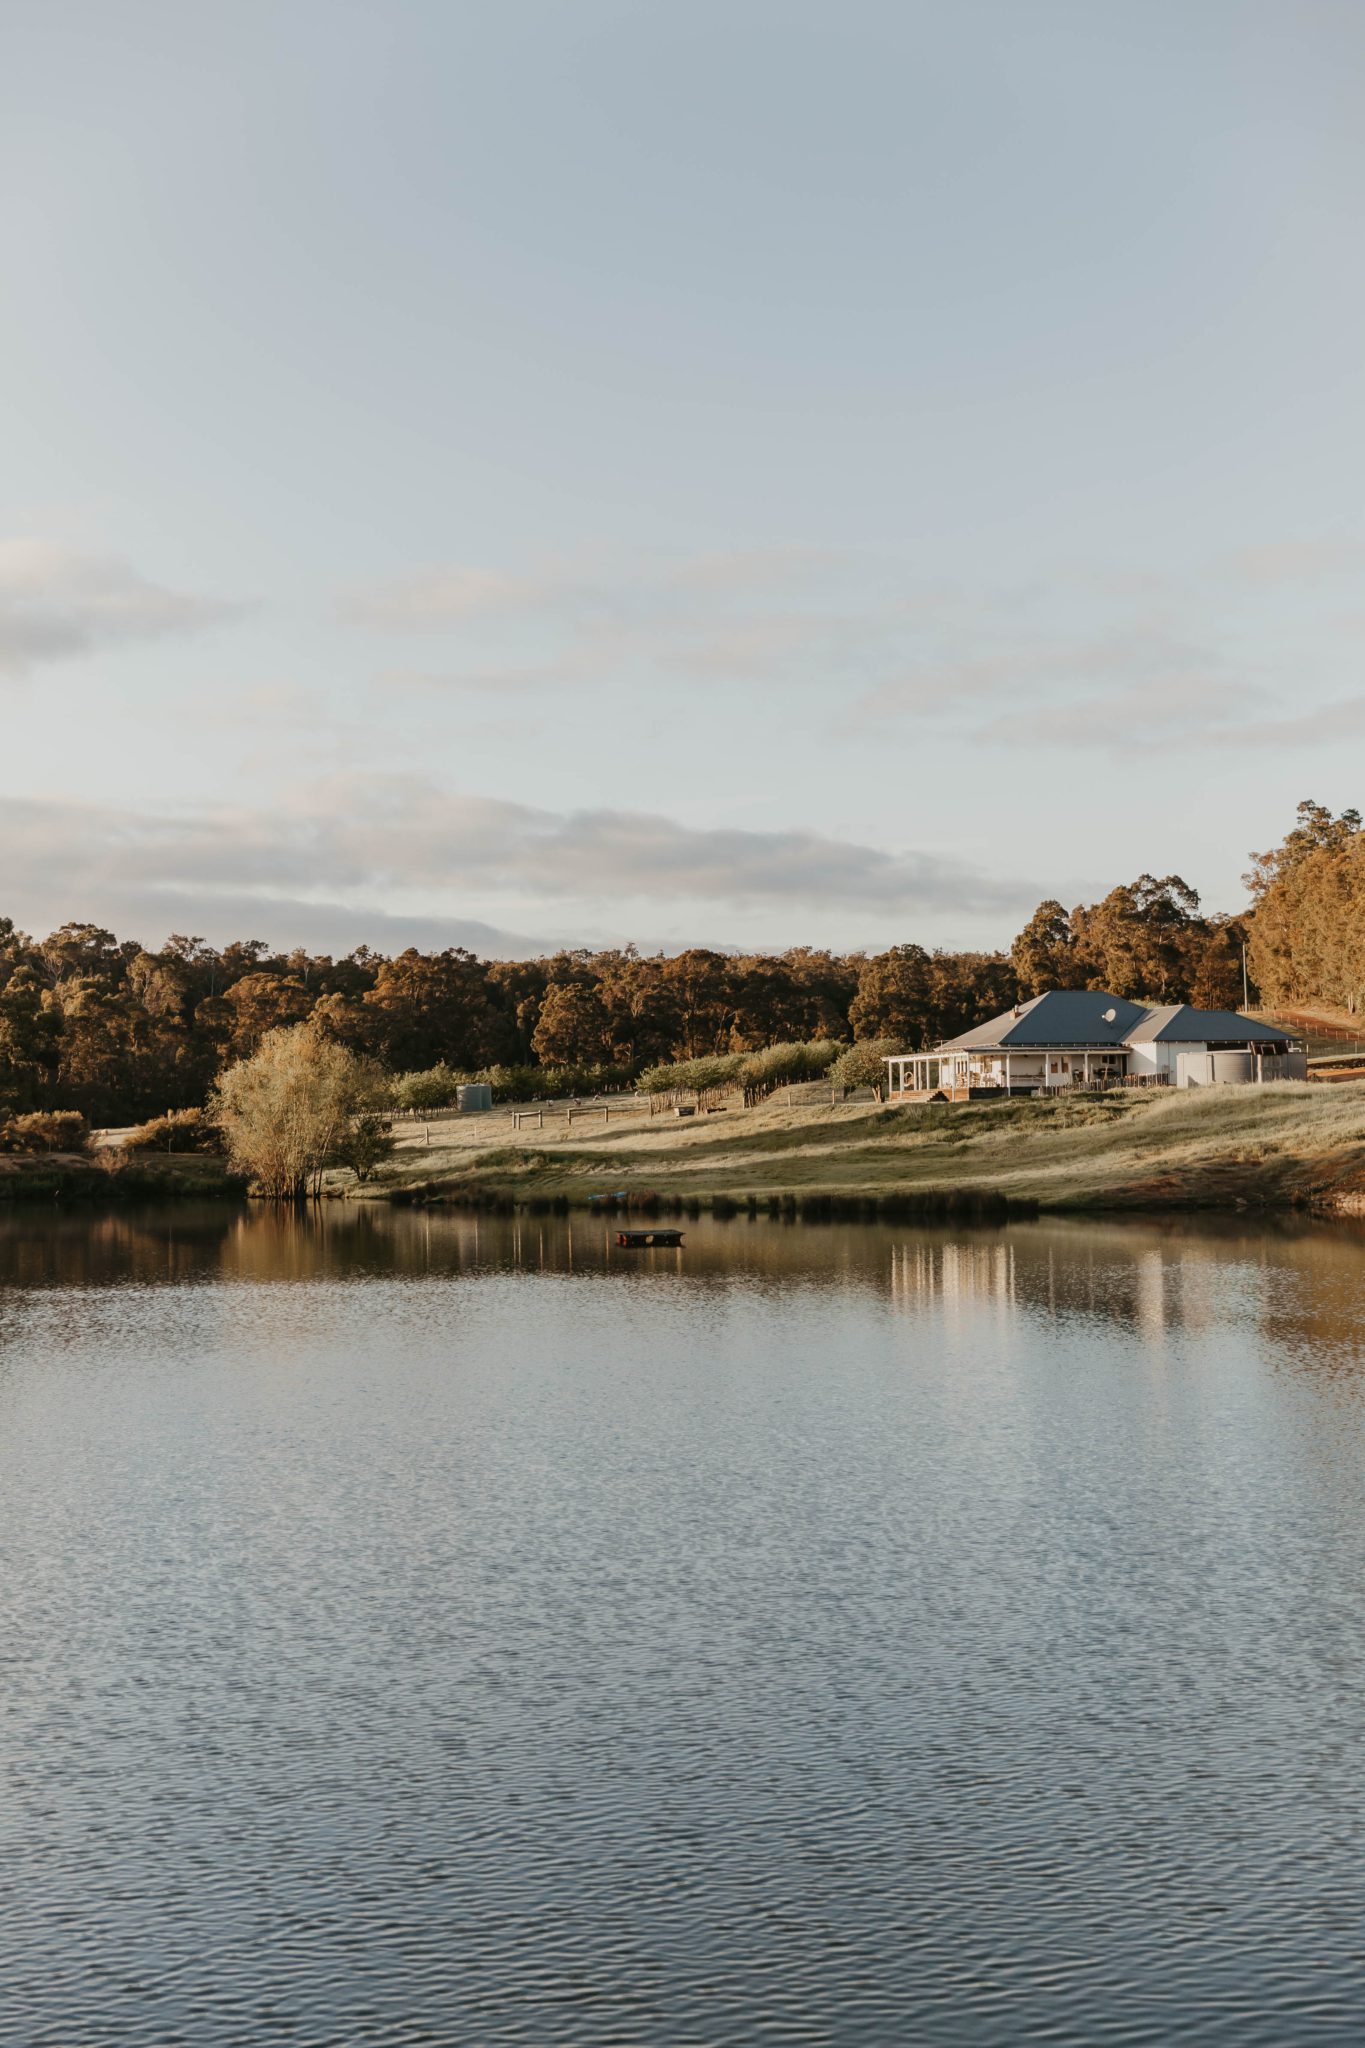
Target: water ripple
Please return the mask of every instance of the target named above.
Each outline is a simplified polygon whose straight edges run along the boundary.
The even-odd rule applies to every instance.
[[[1358,1706],[1365,1613],[1365,1432],[1347,1329],[1365,1286],[1334,1242],[1319,1298],[1304,1240],[1268,1238],[1167,1246],[1158,1286],[1149,1237],[1022,1230],[982,1248],[927,1233],[849,1232],[831,1285],[827,1238],[787,1239],[782,1263],[708,1236],[698,1265],[619,1274],[545,1226],[532,1270],[510,1238],[448,1218],[423,1240],[440,1271],[337,1241],[301,1285],[196,1258],[163,1261],[126,1239],[127,1272],[30,1277],[0,1294],[0,2031],[5,2048],[351,2048],[351,2044],[699,2044],[1331,2043],[1365,2034],[1365,1738]],[[1332,1371],[1305,1370],[1309,1323],[1331,1297]]]

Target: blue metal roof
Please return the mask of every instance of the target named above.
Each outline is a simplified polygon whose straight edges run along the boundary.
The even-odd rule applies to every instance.
[[[1232,1011],[1200,1009],[1186,1004],[1150,1007],[1100,991],[1050,991],[946,1041],[936,1050],[951,1051],[1067,1048],[1100,1050],[1142,1043],[1234,1044],[1291,1042],[1292,1034]]]
[[[1120,1048],[1128,1043],[1134,1031],[1151,1013],[1143,1006],[1101,991],[1049,991],[944,1043],[940,1050],[1003,1049],[1019,1050],[1052,1047]]]
[[[1293,1035],[1232,1011],[1202,1009],[1184,1004],[1151,1009],[1131,1035],[1132,1042],[1199,1043],[1287,1043]]]

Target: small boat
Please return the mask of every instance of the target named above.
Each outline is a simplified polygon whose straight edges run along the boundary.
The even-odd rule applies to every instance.
[[[616,1244],[622,1249],[683,1248],[683,1231],[675,1227],[634,1227],[619,1229],[616,1234]]]

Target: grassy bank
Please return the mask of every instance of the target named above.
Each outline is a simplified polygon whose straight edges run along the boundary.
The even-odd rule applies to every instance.
[[[106,1149],[80,1154],[0,1155],[0,1201],[120,1201],[191,1197],[239,1197],[245,1194],[245,1181],[229,1173],[224,1161],[213,1156],[128,1154]]]
[[[399,1200],[553,1199],[576,1206],[609,1193],[697,1202],[827,1198],[837,1201],[986,1197],[1028,1209],[1103,1210],[1186,1207],[1365,1207],[1365,1082],[1331,1089],[1290,1085],[947,1105],[804,1104],[771,1101],[757,1108],[683,1120],[613,1106],[609,1122],[597,1112],[547,1108],[542,1128],[517,1132],[503,1109],[405,1127],[395,1158],[369,1193]]]

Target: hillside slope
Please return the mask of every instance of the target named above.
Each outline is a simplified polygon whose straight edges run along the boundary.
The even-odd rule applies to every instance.
[[[1365,1082],[1330,1089],[1294,1085],[946,1105],[767,1105],[682,1121],[614,1107],[609,1122],[599,1112],[546,1110],[542,1128],[513,1132],[510,1112],[501,1110],[409,1128],[375,1193],[406,1200],[549,1196],[579,1203],[611,1193],[691,1199],[827,1195],[867,1198],[970,1190],[1052,1210],[1181,1206],[1365,1206]]]

